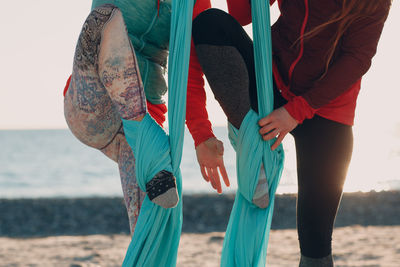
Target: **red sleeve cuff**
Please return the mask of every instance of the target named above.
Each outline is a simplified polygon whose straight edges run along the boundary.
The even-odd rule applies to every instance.
[[[285,103],[284,107],[288,112],[297,122],[301,124],[305,119],[309,119],[313,117],[316,113],[317,109],[312,108],[305,99],[301,96],[297,96],[292,99],[286,104]]]
[[[211,125],[210,127],[206,127],[198,128],[194,130],[191,131],[191,134],[194,140],[195,147],[196,147],[202,143],[210,138],[216,137],[215,136],[211,128]]]

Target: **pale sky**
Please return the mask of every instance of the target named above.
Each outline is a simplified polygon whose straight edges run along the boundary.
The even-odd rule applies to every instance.
[[[66,128],[63,112],[63,101],[62,92],[66,80],[72,69],[72,60],[76,43],[82,24],[90,10],[91,0],[76,0],[62,1],[41,0],[37,1],[2,1],[4,13],[0,16],[1,38],[0,46],[1,70],[0,101],[0,129],[19,129]],[[399,63],[400,59],[399,47],[400,9],[400,1],[394,1],[393,6],[385,27],[378,49],[377,55],[369,72],[365,77],[358,103],[356,127],[378,133],[382,131],[395,130],[400,131],[399,119],[400,109]],[[214,125],[225,125],[226,119],[210,93],[208,99],[208,108]],[[212,0],[214,7],[225,8],[225,0]],[[277,16],[276,8],[273,9],[273,18]]]

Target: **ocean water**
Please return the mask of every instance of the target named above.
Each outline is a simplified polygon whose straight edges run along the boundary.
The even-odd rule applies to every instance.
[[[0,198],[62,197],[117,196],[122,196],[117,164],[109,159],[100,152],[81,143],[67,130],[2,130],[0,134]],[[344,191],[400,190],[400,133],[395,133],[386,138],[390,145],[381,149],[379,153],[370,153],[375,147],[367,147],[362,143],[356,143],[352,162]],[[181,168],[183,176],[183,191],[187,194],[213,192],[211,185],[205,182],[202,177],[198,166],[191,136],[186,131],[185,136],[184,150]],[[284,143],[286,158],[283,176],[277,193],[294,193],[297,189],[296,163],[293,139],[289,137]],[[226,127],[215,127],[214,131],[218,138],[224,142],[225,150],[225,164],[231,183],[231,188],[223,188],[224,192],[234,192],[237,188],[235,168],[235,155],[227,137]],[[377,154],[376,158],[370,155]]]

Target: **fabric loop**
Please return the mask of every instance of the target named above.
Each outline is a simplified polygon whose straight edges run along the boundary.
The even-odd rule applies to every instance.
[[[136,139],[135,149],[136,161],[136,177],[141,177],[138,180],[138,184],[142,191],[146,192],[146,184],[160,171],[164,170],[172,172],[169,142],[168,136],[165,132],[148,113],[147,113],[141,122],[135,122],[123,120],[124,130],[128,143],[132,140]],[[131,131],[129,127],[134,123],[140,126],[136,131],[136,136],[130,136]]]
[[[255,62],[259,115],[251,109],[243,120],[239,130],[228,123],[229,138],[237,154],[236,164],[237,168],[238,189],[225,236],[221,259],[221,267],[265,266],[269,235],[272,219],[276,190],[280,180],[283,168],[284,154],[282,144],[272,152],[270,148],[275,140],[263,141],[259,132],[258,120],[273,111],[272,61],[269,7],[266,0],[251,0],[252,9]],[[259,208],[252,203],[253,196],[257,185],[262,162],[263,164],[269,187],[269,194],[270,198],[269,205],[266,209]]]
[[[229,137],[237,153],[237,163],[238,189],[225,237],[221,259],[221,266],[225,267],[260,266],[265,266],[268,241],[273,211],[276,190],[282,173],[284,156],[283,149],[281,145],[273,152],[270,148],[274,140],[263,141],[259,134],[258,120],[271,112],[273,107],[272,82],[272,68],[269,11],[266,0],[253,0],[252,3],[256,74],[259,104],[259,115],[251,110],[245,117],[239,130],[229,124]],[[137,177],[141,188],[145,190],[145,185],[158,171],[169,167],[176,178],[178,192],[181,198],[181,185],[182,179],[179,167],[182,155],[184,126],[186,110],[186,93],[189,59],[192,16],[194,0],[174,0],[172,6],[169,70],[168,76],[169,88],[169,146],[168,138],[165,133],[147,114],[144,118],[138,134],[134,136],[127,135],[127,139],[139,140],[137,147]],[[176,266],[176,260],[182,222],[182,200],[176,208],[164,209],[154,204],[146,197],[143,203],[134,234],[126,255],[123,266]],[[261,209],[252,204],[252,198],[257,184],[261,163],[263,163],[269,187],[270,203],[267,209]]]
[[[164,170],[172,172],[176,179],[177,188],[180,200],[175,208],[165,209],[151,202],[147,195],[143,202],[134,234],[123,263],[127,267],[143,267],[176,266],[177,255],[182,225],[182,178],[179,166],[181,161],[183,146],[187,86],[190,50],[191,29],[194,0],[173,0],[172,5],[171,32],[170,41],[170,56],[168,64],[169,69],[168,76],[169,93],[168,98],[169,138],[165,133],[147,113],[140,123],[139,129],[129,136],[129,127],[133,125],[131,121],[127,123],[125,132],[128,142],[135,143],[136,168],[137,178],[140,188],[145,191],[147,182],[159,171]]]

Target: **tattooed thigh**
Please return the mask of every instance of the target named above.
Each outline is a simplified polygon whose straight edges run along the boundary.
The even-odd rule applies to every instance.
[[[102,85],[93,81],[90,77],[73,74],[69,88],[64,99],[64,112],[67,123],[72,132],[80,141],[89,146],[99,149],[104,148],[107,144],[111,142],[122,126],[122,123],[119,115],[116,111],[113,103]]]
[[[98,7],[91,11],[84,23],[76,46],[74,62],[74,67],[75,67],[82,71],[89,70],[97,70],[98,66],[98,58],[102,36],[105,25],[109,22],[113,15],[118,9],[118,8],[113,5],[109,4],[105,4]]]
[[[101,40],[101,33],[104,26],[111,16],[112,13],[115,8],[111,5],[104,5],[92,11],[86,20],[79,38],[75,53],[73,71],[70,86],[66,94],[64,101],[64,110],[67,123],[75,136],[84,143],[92,147],[100,149],[104,147],[111,142],[121,127],[121,120],[107,92],[98,75],[98,65],[97,61],[99,44]]]
[[[146,106],[144,90],[134,51],[127,33],[125,24],[121,13],[118,9],[104,28],[103,34],[100,46],[98,73],[102,82],[109,94],[121,117],[125,119],[132,119],[137,117],[146,113]]]

